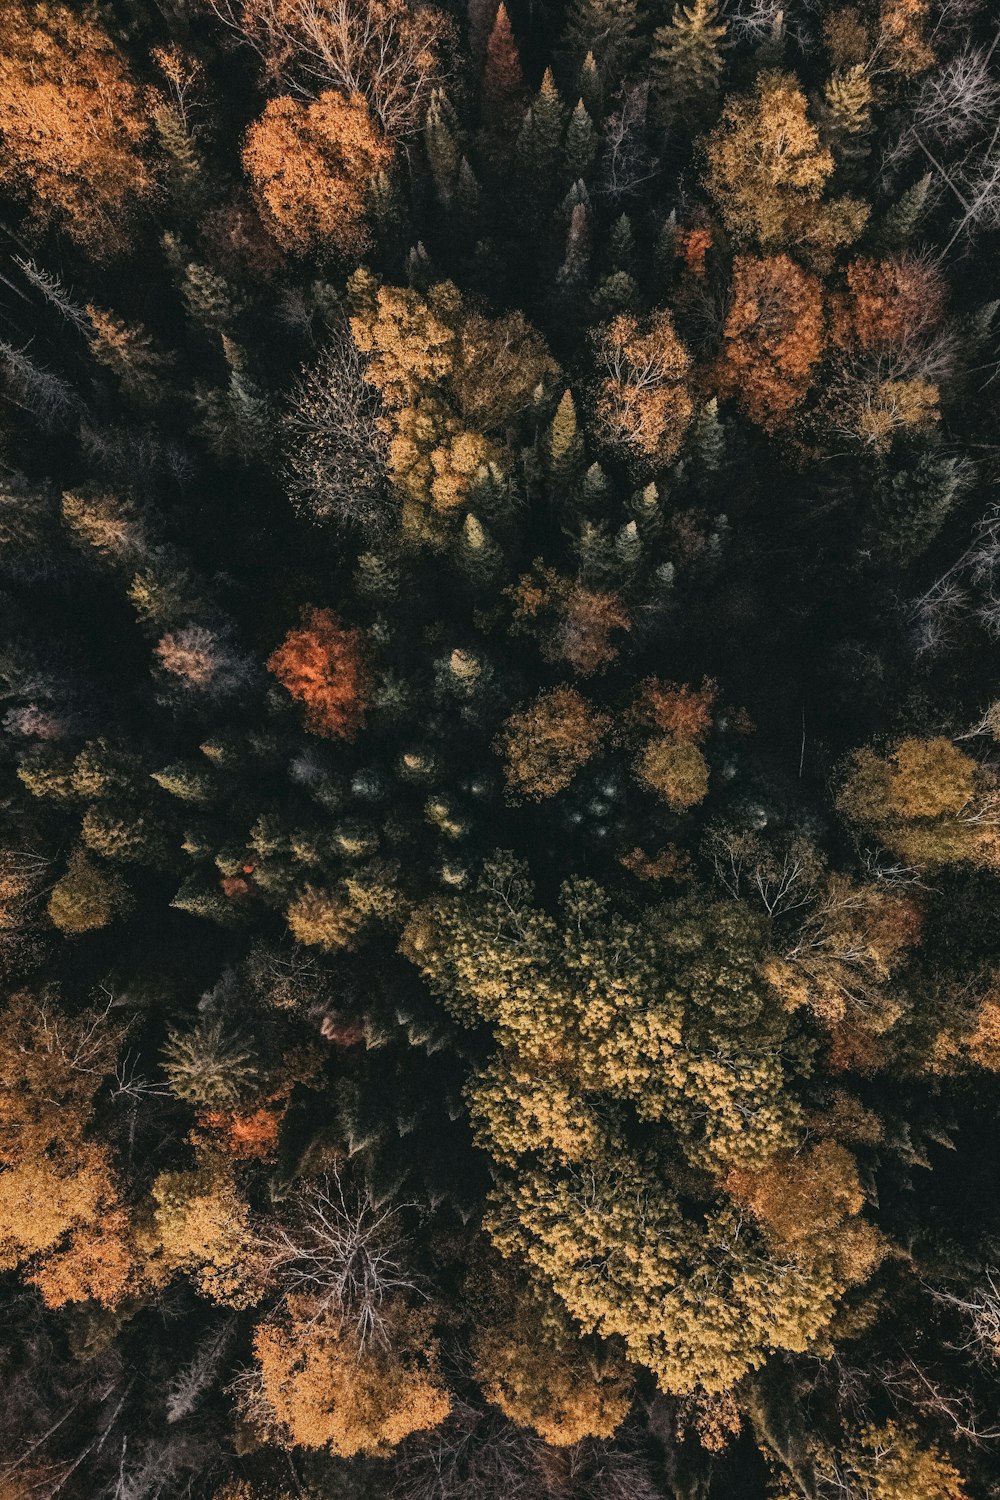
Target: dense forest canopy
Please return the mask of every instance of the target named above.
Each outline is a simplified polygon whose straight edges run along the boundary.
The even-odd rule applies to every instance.
[[[991,0],[4,0],[0,29],[0,967],[0,1500],[987,1500],[1000,1494],[1000,445],[1000,21]]]

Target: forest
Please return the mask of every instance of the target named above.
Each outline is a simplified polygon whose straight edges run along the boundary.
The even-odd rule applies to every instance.
[[[0,52],[0,1500],[996,1500],[1000,1492],[1000,20],[995,0],[1,0]]]

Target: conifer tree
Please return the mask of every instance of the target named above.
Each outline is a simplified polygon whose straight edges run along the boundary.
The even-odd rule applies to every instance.
[[[593,165],[597,153],[598,141],[596,129],[584,103],[582,97],[575,106],[566,130],[563,146],[563,159],[565,172],[573,182],[584,179]]]
[[[505,4],[501,1],[488,39],[480,88],[481,120],[485,149],[492,160],[498,163],[509,148],[521,121],[524,104],[524,83],[519,53]]]
[[[545,71],[538,93],[526,112],[516,143],[516,160],[525,192],[535,198],[541,197],[549,191],[553,183],[557,167],[560,140],[562,136],[565,112],[550,68]]]
[[[572,56],[579,58],[586,71],[588,58],[595,64],[602,88],[615,89],[630,72],[639,54],[639,21],[636,0],[572,0],[568,13],[565,32],[565,43]],[[589,109],[596,101],[581,75],[580,90]]]
[[[677,0],[669,22],[655,29],[650,57],[650,79],[656,117],[665,124],[683,124],[692,130],[710,114],[718,94],[723,62],[721,47],[727,28],[721,20],[718,0]]]
[[[563,485],[571,483],[578,472],[583,456],[583,440],[578,425],[576,409],[571,391],[567,388],[561,398],[550,427],[548,437],[548,459],[551,473]]]

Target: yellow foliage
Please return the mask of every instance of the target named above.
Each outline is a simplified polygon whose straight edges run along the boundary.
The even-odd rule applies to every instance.
[[[618,316],[601,332],[596,341],[597,362],[600,375],[595,412],[598,428],[607,441],[630,450],[634,459],[659,465],[669,462],[678,452],[693,413],[693,402],[686,382],[691,360],[676,333],[670,312],[662,308],[641,322],[632,316]]]
[[[702,801],[707,794],[709,783],[709,769],[703,753],[693,741],[667,734],[649,740],[637,759],[636,768],[638,778],[654,791],[675,811],[682,811]]]
[[[194,1169],[161,1173],[153,1183],[155,1241],[151,1247],[168,1271],[187,1273],[204,1294],[225,1305],[241,1309],[251,1305],[261,1297],[263,1268],[260,1253],[255,1246],[248,1205],[239,1192],[230,1166],[221,1160],[209,1161]]]
[[[486,1396],[520,1427],[531,1427],[547,1443],[557,1446],[572,1445],[588,1437],[610,1438],[628,1414],[631,1403],[631,1382],[623,1360],[607,1350],[590,1349],[580,1341],[555,1303],[528,1295],[518,1297],[505,1318],[478,1328],[473,1341],[473,1374]]]
[[[853,242],[861,233],[869,213],[867,205],[846,195],[827,200],[823,195],[835,168],[832,154],[821,147],[818,129],[808,118],[807,101],[794,75],[767,71],[758,77],[752,95],[732,96],[725,105],[720,122],[708,137],[706,186],[732,236],[741,244],[756,244],[765,249],[798,250],[820,268],[828,264],[837,250]]]
[[[1000,865],[1000,798],[993,773],[944,737],[910,737],[898,742],[883,758],[868,748],[854,752],[850,769],[837,798],[837,805],[847,819],[873,828],[884,844],[911,864],[933,866],[964,860],[993,869]]]
[[[265,1421],[269,1414],[286,1445],[326,1450],[345,1459],[359,1454],[384,1455],[411,1433],[435,1427],[450,1413],[451,1398],[439,1379],[437,1344],[431,1333],[429,1315],[402,1307],[384,1309],[390,1341],[388,1346],[371,1343],[360,1349],[356,1337],[331,1314],[318,1313],[301,1299],[288,1298],[282,1321],[259,1325],[254,1337],[254,1350],[259,1363]]]

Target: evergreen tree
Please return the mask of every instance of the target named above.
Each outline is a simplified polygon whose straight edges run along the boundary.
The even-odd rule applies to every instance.
[[[598,142],[597,131],[581,97],[574,109],[567,127],[563,147],[564,170],[573,182],[584,179],[593,165],[597,154]]]
[[[565,110],[556,88],[551,69],[547,69],[536,97],[526,112],[516,143],[515,158],[524,190],[531,198],[538,199],[550,192],[556,174],[560,141],[562,136]]]
[[[548,437],[548,459],[550,470],[558,482],[564,485],[570,484],[578,473],[583,457],[583,439],[579,429],[575,404],[571,392],[568,388],[561,398],[550,427]]]
[[[567,50],[581,62],[580,93],[592,114],[599,112],[599,102],[587,77],[588,62],[594,66],[600,80],[601,89],[615,89],[630,72],[639,54],[639,18],[636,0],[572,0],[568,13],[564,37]]]
[[[524,109],[524,84],[519,53],[505,4],[501,0],[487,44],[480,87],[481,123],[486,153],[495,164],[501,162],[515,136]]]
[[[676,0],[670,21],[655,30],[650,58],[650,78],[656,118],[669,125],[680,123],[693,130],[710,115],[718,95],[723,63],[721,46],[728,27],[721,21],[718,0]]]

